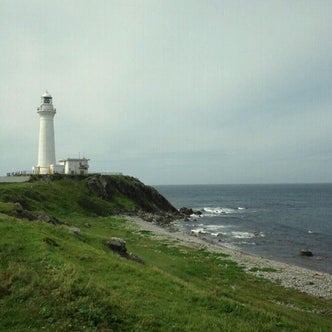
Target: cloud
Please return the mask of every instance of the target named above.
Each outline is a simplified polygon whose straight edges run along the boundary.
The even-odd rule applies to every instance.
[[[0,61],[0,105],[1,119],[0,146],[3,158],[0,167],[1,174],[18,168],[30,169],[37,161],[38,117],[36,111],[41,95],[46,88],[52,93],[57,113],[55,120],[57,158],[83,153],[91,159],[91,169],[95,171],[123,171],[142,178],[149,183],[203,183],[313,181],[331,181],[330,154],[331,108],[332,26],[332,3],[325,1],[169,1],[165,2],[147,1],[82,1],[78,3],[69,1],[45,2],[36,0],[27,2],[11,0],[0,3],[0,35],[2,54]]]

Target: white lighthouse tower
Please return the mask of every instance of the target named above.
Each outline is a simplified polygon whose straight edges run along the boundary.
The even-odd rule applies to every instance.
[[[41,97],[41,105],[37,108],[40,119],[39,134],[39,144],[38,161],[38,165],[34,169],[34,173],[39,174],[47,174],[54,173],[55,169],[57,168],[55,154],[54,124],[53,120],[57,110],[53,107],[52,96],[46,91]]]
[[[88,174],[89,162],[88,164],[89,159],[85,158],[71,158],[60,160],[60,164],[56,164],[54,130],[54,117],[56,113],[56,110],[53,105],[52,96],[46,91],[41,97],[41,105],[37,108],[40,119],[39,134],[38,166],[33,167],[33,174],[53,174],[57,173],[75,175],[84,175]]]

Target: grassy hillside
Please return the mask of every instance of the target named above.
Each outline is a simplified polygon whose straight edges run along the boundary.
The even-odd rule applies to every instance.
[[[46,214],[61,220],[71,216],[79,215],[94,216],[108,216],[124,212],[136,211],[140,210],[161,215],[173,214],[174,215],[178,213],[176,209],[162,196],[153,188],[146,186],[137,179],[132,177],[119,175],[107,176],[74,177],[68,176],[55,175],[46,177],[35,177],[32,182],[22,183],[2,183],[0,189],[0,211],[15,216],[33,219],[40,214]]]
[[[182,246],[170,240],[158,240],[149,232],[135,230],[131,224],[110,214],[119,210],[137,208],[137,203],[126,196],[115,194],[112,199],[103,200],[90,193],[84,180],[62,179],[48,183],[40,182],[17,184],[0,184],[0,331],[202,331],[329,331],[332,323],[332,301],[315,298],[275,285],[267,281],[245,274],[242,269],[222,255]],[[129,251],[144,259],[145,265],[126,259],[109,250],[103,243],[112,237],[120,237],[126,240]],[[44,213],[66,223],[56,225],[47,222],[20,218],[20,209],[31,212],[31,216]],[[77,227],[82,231],[80,235],[71,231],[69,226]],[[85,204],[91,202],[91,209]]]

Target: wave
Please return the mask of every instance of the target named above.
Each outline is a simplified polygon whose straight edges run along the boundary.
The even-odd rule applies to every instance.
[[[191,232],[193,234],[197,234],[195,235],[202,234],[208,234],[210,233],[204,230],[206,229],[202,228],[198,228],[196,229],[192,229]]]
[[[247,232],[246,232],[235,231],[231,232],[232,237],[242,239],[247,239],[255,237],[255,234]]]
[[[190,232],[197,235],[200,234],[208,234],[214,236],[218,236],[224,235],[228,234],[220,231],[226,227],[222,225],[208,225],[200,224],[199,227],[191,229]]]
[[[239,244],[246,245],[256,245],[256,242],[251,242],[255,238],[262,238],[266,236],[263,232],[257,231],[252,232],[250,231],[229,231],[226,226],[218,225],[205,225],[201,224],[200,227],[190,229],[190,234],[197,236],[205,235],[213,237],[211,238],[216,238],[223,239],[223,244],[228,241],[232,241],[231,238],[232,238],[236,241],[240,240]]]
[[[203,214],[200,216],[207,217],[211,217],[224,215],[228,215],[238,213],[241,211],[246,210],[246,208],[244,207],[233,208],[223,207],[203,207],[205,208],[198,210]]]

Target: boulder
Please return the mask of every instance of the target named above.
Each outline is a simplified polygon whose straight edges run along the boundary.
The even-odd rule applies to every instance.
[[[145,264],[145,261],[143,259],[136,255],[132,253],[130,253],[127,258],[131,260],[135,261],[142,264]]]
[[[127,253],[126,243],[123,239],[115,237],[112,237],[111,239],[104,242],[105,246],[112,250],[113,251],[118,253],[123,254]]]
[[[179,209],[179,212],[184,215],[186,216],[190,216],[190,215],[194,214],[194,213],[193,209],[185,207],[183,207]]]
[[[300,250],[300,254],[301,256],[305,256],[309,257],[313,256],[313,254],[311,250],[307,249],[302,249]]]
[[[63,223],[59,221],[59,220],[54,217],[47,215],[43,213],[40,213],[36,214],[36,219],[42,221],[53,224],[54,225],[56,225],[63,224]]]
[[[20,202],[15,202],[14,204],[16,208],[17,211],[22,211],[23,209],[23,208]]]
[[[132,253],[128,253],[127,251],[126,244],[125,240],[115,237],[113,237],[109,240],[104,241],[104,245],[109,249],[110,249],[114,252],[127,259],[135,261],[142,264],[145,264],[144,260],[138,256]]]
[[[69,227],[69,229],[68,227],[69,231],[75,234],[81,236],[82,234],[82,232],[79,228],[75,227]]]

